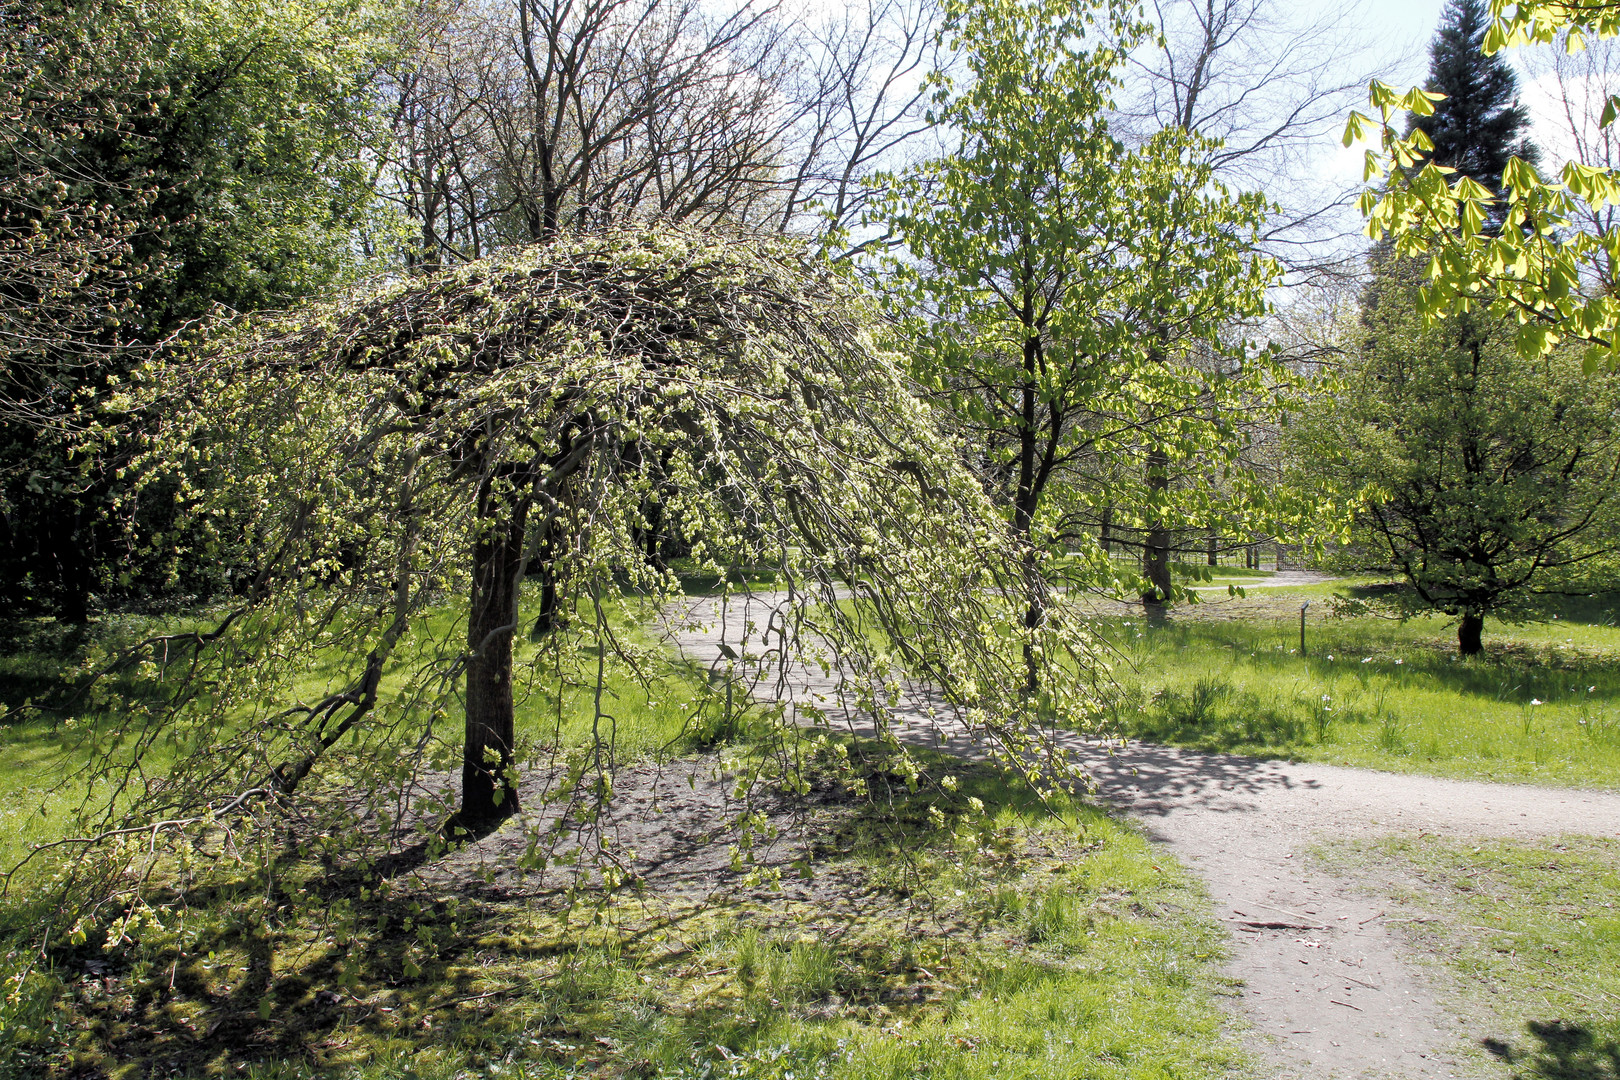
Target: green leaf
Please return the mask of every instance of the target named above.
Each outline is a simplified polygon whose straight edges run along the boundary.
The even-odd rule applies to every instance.
[[[1342,140],[1343,145],[1347,148],[1355,143],[1366,139],[1366,125],[1370,123],[1370,119],[1359,112],[1352,110],[1347,120]]]

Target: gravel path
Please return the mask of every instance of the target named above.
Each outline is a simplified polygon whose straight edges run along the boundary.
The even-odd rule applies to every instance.
[[[1129,812],[1206,882],[1218,916],[1231,927],[1232,957],[1227,971],[1243,983],[1243,1007],[1256,1053],[1274,1064],[1271,1075],[1309,1080],[1332,1077],[1449,1078],[1463,1074],[1452,1052],[1469,1033],[1462,1021],[1440,1009],[1413,956],[1381,907],[1367,898],[1366,881],[1340,879],[1308,864],[1303,852],[1320,839],[1393,832],[1528,838],[1564,834],[1620,836],[1620,792],[1600,792],[1449,780],[1320,765],[1265,761],[1136,743],[1110,747],[1075,736],[1069,747],[1093,772],[1101,800]],[[707,664],[725,665],[728,652],[746,660],[760,651],[778,599],[767,594],[727,601],[701,600],[672,620],[679,649]],[[810,702],[858,734],[871,725],[842,706],[838,674],[794,664],[757,678],[754,694]],[[919,692],[916,705],[899,716],[901,738],[969,757],[980,756],[977,746],[948,724],[927,717]]]

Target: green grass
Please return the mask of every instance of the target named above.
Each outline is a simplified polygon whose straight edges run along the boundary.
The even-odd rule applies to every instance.
[[[1389,915],[1409,920],[1395,924],[1441,967],[1458,1013],[1470,1018],[1467,1030],[1473,1056],[1521,1080],[1616,1080],[1620,1071],[1620,840],[1573,837],[1534,843],[1510,841],[1461,842],[1430,837],[1348,842],[1321,850],[1316,855],[1341,871],[1374,864],[1382,875],[1394,870],[1401,884],[1392,899],[1400,906]]]
[[[1217,566],[1197,566],[1199,575],[1207,571],[1213,581],[1234,580],[1246,580],[1262,584],[1274,575],[1275,571],[1224,565]],[[1185,571],[1195,564],[1183,564],[1183,573],[1177,576],[1190,577]]]
[[[61,1077],[346,1077],[444,1080],[469,1074],[547,1077],[1029,1077],[1225,1077],[1243,1065],[1217,999],[1230,990],[1215,971],[1223,940],[1198,887],[1132,829],[1077,805],[1042,806],[995,777],[962,770],[960,791],[925,783],[921,794],[869,764],[870,801],[843,795],[818,812],[817,890],[807,897],[740,884],[715,903],[634,888],[577,908],[465,884],[456,888],[326,874],[310,856],[285,855],[271,880],[251,875],[223,886],[135,944],[53,943],[47,964],[35,966],[25,948],[35,916],[24,893],[0,907],[0,979],[32,972],[0,1005],[0,1076]],[[740,759],[760,732],[717,709],[691,673],[674,669],[647,693],[609,658],[605,698],[621,760],[705,751],[709,764]],[[0,726],[0,814],[10,814],[0,856],[58,835],[82,760],[60,715]],[[519,720],[521,739],[575,745],[589,735],[592,689],[557,689],[529,670]],[[43,685],[72,648],[37,643],[2,660]],[[294,689],[307,697],[325,692],[342,672],[322,665]],[[613,616],[631,638],[636,614],[625,608]],[[987,804],[984,815],[965,812],[969,796]],[[962,766],[934,758],[931,775]]]
[[[741,887],[716,903],[629,890],[604,906],[567,911],[521,899],[339,895],[261,926],[252,890],[197,916],[191,930],[120,950],[64,954],[49,987],[51,1023],[12,1044],[8,1053],[48,1076],[135,1076],[155,1062],[177,1076],[444,1078],[478,1074],[526,1077],[944,1077],[989,1080],[1011,1077],[1186,1078],[1227,1076],[1244,1064],[1215,1001],[1230,989],[1213,971],[1223,943],[1200,890],[1137,833],[1093,810],[1067,805],[1044,808],[989,774],[962,773],[960,792],[916,794],[881,770],[868,778],[878,799],[840,804],[824,813],[816,892],[775,895]],[[274,956],[267,991],[242,993],[255,949]],[[958,814],[970,794],[988,804],[985,814]],[[88,958],[107,965],[94,977],[82,973]]]
[[[97,793],[86,786],[86,735],[117,722],[103,707],[21,712],[20,707],[30,696],[43,700],[63,687],[62,674],[78,660],[83,637],[47,621],[12,629],[0,642],[9,648],[0,657],[0,799],[0,872],[11,867],[36,843],[59,839],[74,810]],[[656,752],[680,752],[735,735],[735,718],[727,717],[699,692],[699,674],[674,664],[652,672],[650,686],[643,686],[617,657],[609,655],[602,701],[607,720],[600,728],[621,761]],[[577,747],[593,737],[595,685],[575,685],[559,690],[556,677],[535,661],[538,648],[522,633],[513,641],[518,738],[520,745]],[[422,655],[402,647],[399,660],[383,678],[378,713],[405,687],[406,673],[423,659],[465,631],[446,612],[425,615],[413,636],[422,642]],[[314,701],[347,685],[361,666],[353,656],[323,656],[288,687],[281,701]],[[113,640],[132,640],[200,625],[197,618],[112,619],[98,631]],[[644,646],[648,637],[638,629],[641,612],[630,604],[609,603],[605,612],[623,639]],[[172,758],[173,748],[160,741],[147,755],[147,768],[161,772]],[[529,612],[519,625],[528,626],[534,616]]]
[[[1099,628],[1119,649],[1115,674],[1123,690],[1112,717],[1121,732],[1144,739],[1205,749],[1471,778],[1601,786],[1620,785],[1620,632],[1614,626],[1615,597],[1569,603],[1556,621],[1516,627],[1487,623],[1486,656],[1460,660],[1444,619],[1327,618],[1320,597],[1346,585],[1330,583],[1254,599],[1182,609],[1169,626],[1151,627],[1139,619],[1103,618]],[[1299,655],[1298,602],[1312,598],[1307,627],[1307,656]]]
[[[716,595],[728,588],[733,591],[744,589],[767,591],[784,587],[781,577],[773,567],[742,566],[729,568],[723,574],[701,568],[690,559],[672,559],[669,564],[687,595],[699,596]]]

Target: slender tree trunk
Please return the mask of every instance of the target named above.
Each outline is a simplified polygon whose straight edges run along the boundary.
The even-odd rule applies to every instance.
[[[539,610],[531,631],[531,639],[538,641],[556,628],[558,621],[558,577],[554,566],[561,542],[561,532],[557,521],[553,520],[547,527],[538,550],[533,573],[540,581],[540,593]]]
[[[89,621],[89,599],[94,577],[91,558],[87,549],[91,542],[88,528],[80,527],[80,514],[76,512],[71,515],[62,514],[61,528],[53,531],[50,542],[55,549],[55,559],[58,581],[58,597],[57,616],[60,622],[75,626],[86,626]]]
[[[512,680],[512,640],[516,626],[519,590],[524,568],[524,540],[533,468],[511,469],[484,484],[479,496],[478,519],[483,529],[475,543],[469,617],[462,803],[454,824],[475,834],[485,831],[519,810],[514,772],[514,702]]]
[[[1143,552],[1143,575],[1148,584],[1141,597],[1145,613],[1150,622],[1161,622],[1166,619],[1171,591],[1170,565],[1171,559],[1170,534],[1160,521],[1156,521],[1148,528]],[[1157,494],[1168,491],[1169,481],[1168,456],[1164,451],[1156,449],[1148,453],[1146,467],[1146,485],[1149,492]]]
[[[1466,614],[1461,617],[1458,628],[1459,653],[1463,656],[1474,656],[1482,653],[1482,642],[1483,616],[1475,614]]]
[[[654,500],[648,508],[646,515],[647,525],[645,532],[645,552],[648,563],[657,570],[662,571],[665,567],[660,548],[662,534],[663,504]]]
[[[1039,627],[1044,619],[1044,601],[1037,557],[1032,540],[1033,524],[1039,496],[1036,480],[1038,386],[1035,380],[1040,346],[1039,338],[1032,336],[1025,341],[1024,355],[1025,381],[1022,387],[1021,418],[1019,434],[1018,484],[1014,501],[1014,532],[1023,546],[1023,563],[1028,590],[1024,626],[1031,631]],[[1032,646],[1026,643],[1023,650],[1026,673],[1026,692],[1034,693],[1039,687],[1038,663]]]

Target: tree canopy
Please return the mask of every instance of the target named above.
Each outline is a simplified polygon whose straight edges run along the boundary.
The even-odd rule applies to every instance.
[[[161,346],[219,309],[238,312],[286,306],[353,274],[365,258],[362,242],[378,223],[374,152],[385,125],[376,81],[398,41],[400,5],[333,0],[272,4],[131,0],[7,1],[0,5],[0,67],[6,96],[0,112],[0,457],[0,593],[8,604],[84,623],[95,598],[207,593],[216,584],[211,568],[146,558],[171,522],[117,522],[108,516],[119,465],[113,453],[92,459],[75,451],[71,434],[96,425],[98,402],[120,384],[144,352]]]
[[[1351,541],[1339,558],[1350,567],[1393,568],[1409,587],[1387,597],[1401,613],[1434,610],[1457,618],[1460,654],[1478,655],[1486,617],[1515,621],[1537,615],[1547,596],[1607,589],[1616,578],[1612,555],[1620,543],[1620,510],[1614,487],[1620,467],[1620,432],[1615,421],[1620,394],[1607,380],[1586,380],[1568,349],[1533,359],[1522,358],[1512,344],[1512,324],[1484,313],[1464,315],[1426,325],[1416,310],[1417,266],[1387,255],[1375,264],[1376,275],[1363,306],[1364,343],[1343,374],[1343,382],[1307,411],[1289,435],[1306,482],[1362,496]]]
[[[1516,323],[1516,346],[1525,357],[1544,354],[1566,339],[1584,343],[1583,361],[1588,370],[1620,367],[1620,301],[1606,292],[1582,287],[1597,264],[1611,265],[1620,249],[1620,235],[1584,224],[1602,220],[1603,208],[1620,203],[1620,177],[1608,168],[1574,161],[1565,164],[1556,179],[1543,180],[1525,157],[1509,157],[1494,188],[1427,157],[1435,147],[1421,125],[1435,111],[1438,94],[1418,87],[1403,91],[1376,80],[1369,86],[1370,113],[1352,112],[1345,129],[1345,146],[1369,139],[1377,145],[1366,151],[1365,178],[1388,182],[1363,194],[1361,204],[1370,237],[1390,239],[1397,254],[1424,260],[1426,281],[1416,297],[1426,318],[1485,308]],[[1620,32],[1620,18],[1611,4],[1597,0],[1524,3],[1490,0],[1490,21],[1478,45],[1481,52],[1494,55],[1503,48],[1559,40],[1570,50],[1582,49],[1587,33],[1608,38]],[[1600,119],[1605,128],[1615,122],[1620,100],[1610,99]],[[1492,214],[1500,190],[1508,202],[1498,229]]]
[[[1434,148],[1423,160],[1446,166],[1499,194],[1504,170],[1515,156],[1534,165],[1540,153],[1528,138],[1529,110],[1519,102],[1517,77],[1502,55],[1487,55],[1480,49],[1489,22],[1485,0],[1451,0],[1430,46],[1430,72],[1424,90],[1442,96],[1432,113],[1412,116],[1412,129],[1422,131]]]
[[[1260,195],[1231,192],[1214,177],[1206,139],[1172,126],[1128,148],[1110,128],[1111,97],[1123,62],[1141,32],[1120,8],[1079,9],[1040,1],[952,5],[949,26],[961,55],[961,70],[937,75],[933,115],[960,135],[950,152],[895,177],[883,211],[903,249],[890,291],[909,317],[917,371],[973,432],[1015,531],[1035,551],[1080,551],[1088,584],[1116,582],[1112,565],[1097,542],[1101,530],[1138,540],[1151,579],[1141,589],[1158,603],[1171,597],[1169,550],[1174,531],[1270,532],[1278,505],[1231,467],[1246,446],[1243,422],[1275,413],[1287,375],[1229,331],[1236,321],[1260,311],[1277,268],[1256,249],[1266,205]]]
[[[679,592],[673,575],[647,561],[641,539],[652,499],[701,561],[773,566],[792,597],[775,627],[777,650],[843,657],[881,724],[888,681],[901,669],[932,680],[1002,760],[1040,773],[1029,723],[1036,715],[1084,720],[1092,696],[1071,667],[1087,648],[1079,622],[1060,600],[1040,627],[1022,629],[1015,605],[1027,592],[1021,553],[928,409],[915,399],[858,293],[791,243],[665,231],[581,236],[437,274],[373,285],[296,314],[250,321],[202,354],[151,368],[124,402],[154,461],[192,460],[186,507],[221,547],[252,553],[233,585],[237,599],[206,627],[132,644],[99,660],[79,693],[116,693],[123,706],[92,735],[99,786],[83,822],[87,839],[146,835],[138,847],[83,843],[75,879],[128,884],[127,868],[273,825],[292,806],[339,829],[358,814],[433,834],[455,796],[444,767],[463,748],[462,824],[515,809],[515,770],[544,765],[553,781],[548,798],[585,805],[611,791],[613,705],[596,698],[596,738],[565,763],[556,736],[523,746],[513,740],[513,710],[526,708],[522,665],[564,685],[601,685],[607,656],[649,679],[678,660],[613,631],[603,607],[638,594],[655,605]],[[570,615],[513,673],[514,596],[531,557],[549,561]],[[1023,644],[1052,678],[1038,699],[1022,693]],[[565,520],[567,543],[538,554],[538,519]],[[456,711],[466,714],[465,738],[446,728]],[[158,745],[167,767],[149,772]]]

